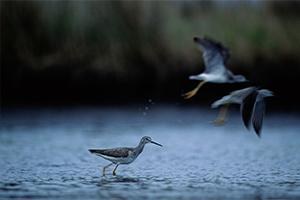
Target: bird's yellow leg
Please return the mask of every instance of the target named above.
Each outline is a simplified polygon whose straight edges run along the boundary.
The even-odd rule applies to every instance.
[[[197,87],[192,90],[182,95],[184,98],[185,99],[189,99],[195,95],[198,91],[206,82],[207,81],[203,81],[201,82],[196,86]]]
[[[113,174],[115,177],[116,173],[115,172],[117,168],[119,165],[117,164],[113,171]]]
[[[219,113],[217,117],[213,122],[215,125],[222,125],[226,122],[226,118],[229,107],[229,104],[226,104],[220,109]]]
[[[105,169],[112,165],[114,163],[111,163],[107,165],[108,166],[103,167],[103,176],[105,176]]]

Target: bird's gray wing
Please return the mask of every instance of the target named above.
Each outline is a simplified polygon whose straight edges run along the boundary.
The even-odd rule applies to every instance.
[[[115,148],[111,149],[89,149],[90,152],[95,154],[99,154],[107,156],[116,157],[127,157],[129,155],[129,151],[132,151],[132,148]]]
[[[248,129],[250,128],[250,124],[252,115],[254,108],[256,100],[257,93],[256,91],[252,91],[251,93],[246,96],[241,104],[240,110],[241,112],[243,122],[246,128]]]
[[[206,38],[194,37],[194,42],[196,43],[203,53],[203,57],[205,66],[205,70],[204,73],[214,73],[218,74],[227,72],[226,71],[225,66],[225,64],[229,58],[230,57],[229,50],[220,43],[208,38]]]
[[[263,97],[262,97],[259,95],[258,95],[255,103],[253,112],[252,121],[253,127],[257,135],[260,136],[263,122],[263,119],[265,111],[265,105]]]
[[[242,101],[242,100],[256,90],[257,90],[257,88],[252,86],[250,87],[249,87],[237,90],[231,92],[230,95],[235,97],[241,99],[241,103]]]
[[[220,105],[236,103],[237,104],[243,104],[243,102],[247,96],[256,90],[256,87],[248,87],[246,88],[232,91],[229,95],[224,96],[220,99],[216,101],[211,104],[211,108],[216,108],[220,106]]]
[[[230,95],[225,95],[227,96],[223,96],[221,99],[217,100],[211,104],[211,108],[216,108],[222,105],[232,103],[231,98],[233,97]]]

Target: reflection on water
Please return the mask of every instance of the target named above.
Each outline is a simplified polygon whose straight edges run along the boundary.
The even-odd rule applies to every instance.
[[[136,183],[140,181],[139,178],[125,177],[117,175],[116,176],[108,177],[107,176],[100,178],[102,179],[98,182],[98,186],[103,186],[108,184],[117,183]]]
[[[300,125],[298,116],[280,115],[267,116],[261,139],[257,138],[254,133],[249,132],[244,128],[238,115],[232,114],[229,123],[223,127],[213,127],[210,122],[214,119],[216,112],[197,109],[186,109],[162,107],[148,109],[146,116],[143,109],[137,108],[106,109],[92,108],[65,110],[26,110],[3,113],[0,126],[0,198],[6,199],[13,198],[61,198],[96,199],[103,198],[126,199],[157,198],[184,199],[232,199],[236,198],[253,199],[296,199],[300,197]],[[96,156],[90,154],[86,149],[101,147],[135,146],[143,135],[150,135],[154,140],[163,144],[163,149],[148,143],[139,158],[132,164],[119,166],[116,177],[111,175],[113,167],[108,170],[105,177],[101,176],[102,169],[108,162]]]

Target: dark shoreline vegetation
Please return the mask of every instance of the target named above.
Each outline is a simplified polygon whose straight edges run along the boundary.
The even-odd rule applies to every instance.
[[[133,1],[95,2],[65,1],[61,2],[31,1],[1,1],[1,102],[2,106],[28,105],[129,104],[153,99],[158,102],[173,102],[183,104],[201,104],[206,105],[220,96],[246,85],[206,85],[192,101],[184,102],[180,95],[194,87],[197,83],[188,80],[188,75],[200,73],[204,67],[200,52],[196,48],[191,38],[196,35],[206,35],[223,42],[232,52],[228,65],[233,72],[244,75],[255,84],[274,91],[276,96],[270,103],[270,108],[289,109],[300,109],[300,97],[295,90],[298,84],[300,69],[300,60],[298,55],[300,50],[300,16],[299,11],[300,3],[296,1],[274,1],[252,2],[235,1],[224,4],[216,1],[188,2]]]

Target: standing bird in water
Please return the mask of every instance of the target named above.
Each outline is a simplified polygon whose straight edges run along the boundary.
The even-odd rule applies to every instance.
[[[229,104],[240,104],[240,110],[245,127],[249,130],[251,121],[254,129],[257,135],[260,136],[261,131],[262,127],[265,108],[264,98],[267,97],[273,96],[273,94],[270,90],[264,89],[259,89],[256,87],[250,87],[234,91],[218,100],[214,102],[211,106],[212,108],[216,108],[222,105],[224,105],[223,109],[221,109],[220,113],[215,122],[220,124],[225,122],[226,114]]]
[[[142,137],[137,147],[132,148],[124,147],[108,149],[89,149],[90,152],[107,160],[111,161],[111,163],[104,167],[103,170],[103,176],[105,176],[105,169],[114,164],[116,165],[113,171],[113,175],[116,175],[116,171],[117,167],[121,164],[129,164],[133,162],[139,155],[143,150],[146,143],[152,143],[159,146],[163,146],[162,145],[156,142],[152,141],[151,137],[147,136],[143,136],[145,137]]]
[[[197,87],[190,91],[184,94],[183,95],[186,100],[194,96],[197,92],[206,82],[219,83],[228,83],[243,82],[247,81],[245,77],[241,75],[234,75],[231,71],[227,69],[225,65],[230,56],[229,54],[229,50],[220,43],[207,38],[194,37],[194,41],[203,53],[203,57],[204,61],[205,69],[203,73],[197,75],[193,75],[188,78],[191,80],[199,80],[200,82]]]

